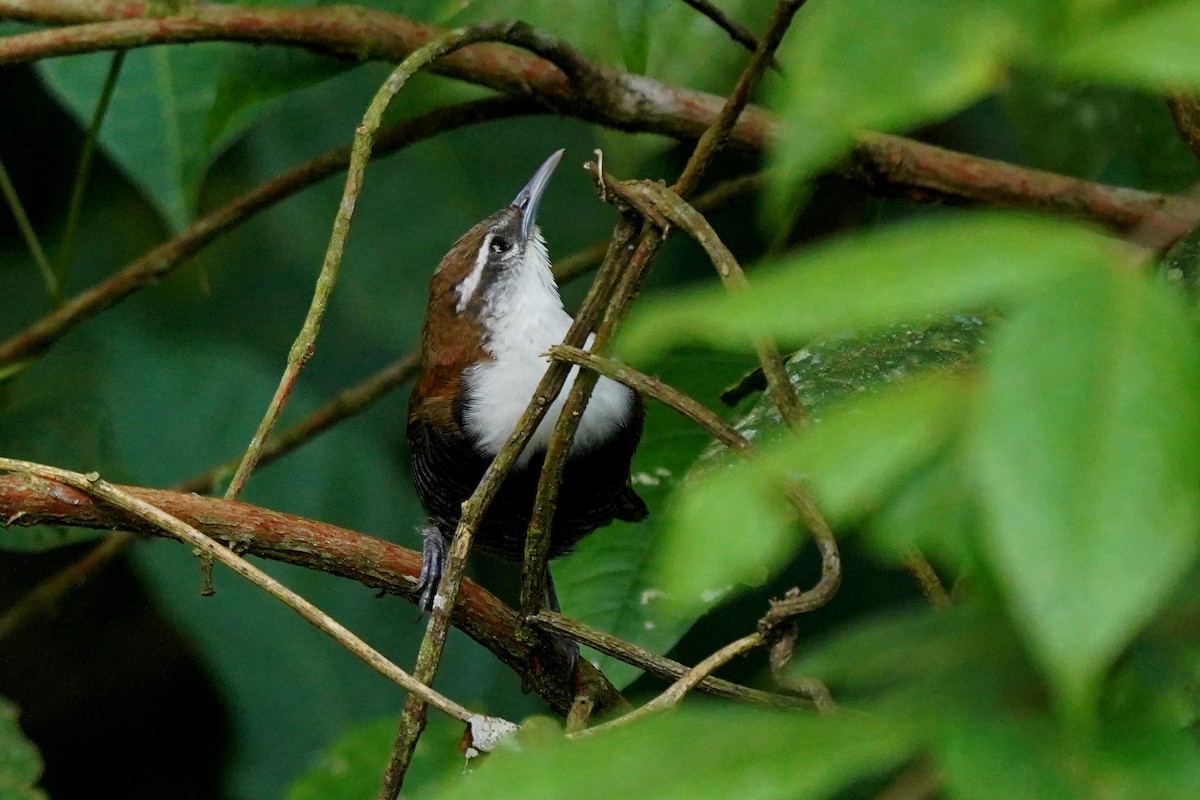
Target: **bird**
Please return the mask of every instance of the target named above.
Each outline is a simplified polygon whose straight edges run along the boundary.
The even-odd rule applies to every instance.
[[[552,273],[546,242],[535,220],[546,188],[564,150],[549,155],[511,203],[475,224],[453,244],[432,274],[420,348],[420,368],[409,400],[406,436],[411,455],[413,482],[428,521],[422,529],[422,565],[417,586],[419,607],[428,613],[434,607],[449,540],[458,525],[462,507],[515,427],[549,365],[546,350],[562,341],[574,319],[565,309]],[[631,462],[643,432],[644,408],[640,394],[621,384],[601,376],[581,419],[565,467],[550,535],[549,557],[566,555],[585,536],[617,519],[636,523],[648,515],[647,505],[631,486]],[[512,561],[521,561],[545,451],[577,370],[573,368],[566,382],[499,489],[476,532],[476,547]],[[548,569],[546,603],[554,611],[562,610]]]

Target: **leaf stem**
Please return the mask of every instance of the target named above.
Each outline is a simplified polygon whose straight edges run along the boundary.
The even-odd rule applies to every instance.
[[[30,221],[13,183],[2,161],[0,161],[0,189],[24,239],[27,247],[42,277],[48,297],[53,299],[59,291],[58,281],[37,235]]]
[[[112,55],[109,67],[77,164],[62,241],[53,266],[57,281],[57,290],[53,298],[55,307],[61,307],[68,282],[77,232],[82,210],[83,200],[89,177],[99,131],[108,109],[126,56],[127,50],[117,50]]]

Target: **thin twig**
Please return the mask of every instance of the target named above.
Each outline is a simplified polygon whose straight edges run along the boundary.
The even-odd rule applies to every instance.
[[[0,189],[24,239],[27,247],[41,275],[46,288],[47,295],[53,300],[59,290],[58,282],[39,239],[30,221],[13,183],[2,161],[0,161]]]
[[[766,31],[755,49],[750,62],[740,75],[737,83],[716,117],[701,136],[684,169],[672,188],[680,197],[687,198],[695,191],[708,165],[717,152],[725,146],[763,73],[772,62],[776,51],[794,16],[806,0],[779,0]]]
[[[580,643],[658,677],[671,681],[677,680],[687,674],[690,668],[676,661],[559,613],[543,609],[527,621],[540,628],[567,636]],[[710,676],[703,679],[695,688],[708,694],[737,702],[779,708],[794,708],[808,705],[808,692],[799,692],[799,697],[788,694],[781,694],[751,688]]]
[[[759,43],[757,38],[749,29],[727,14],[721,9],[707,0],[682,0],[685,4],[691,7],[707,18],[728,34],[732,40],[746,48],[749,52],[753,53],[758,49]],[[770,66],[778,71],[778,64],[772,59]]]
[[[523,617],[529,617],[541,609],[547,594],[546,573],[552,526],[557,506],[557,498],[568,455],[573,444],[576,432],[597,377],[595,373],[578,375],[562,407],[543,460],[523,553],[520,606]],[[628,245],[637,231],[636,224],[622,216],[611,237],[605,260],[607,272],[613,275],[623,275],[630,260]],[[592,347],[602,348],[611,334],[597,330]]]
[[[494,458],[471,497],[463,504],[459,522],[449,546],[426,633],[422,640],[413,673],[418,680],[431,684],[437,673],[449,628],[449,619],[454,607],[475,531],[504,479],[566,381],[567,367],[552,364],[543,376],[528,406],[504,445]],[[506,42],[530,50],[558,67],[573,84],[599,86],[600,82],[595,69],[565,43],[537,31],[521,22],[475,26],[462,33],[439,53],[487,38]],[[397,732],[378,796],[382,800],[391,800],[399,794],[416,745],[425,726],[426,706],[416,695],[409,695],[402,711]],[[616,278],[613,268],[621,265],[605,263],[600,269],[566,336],[568,343],[582,344],[607,301]]]
[[[126,56],[127,50],[117,50],[112,56],[103,86],[92,117],[76,168],[61,245],[56,256],[53,267],[57,280],[58,291],[54,298],[54,306],[60,306],[69,281],[69,275],[77,231],[82,210],[83,199],[90,175],[92,162],[100,128],[107,113]]]
[[[0,470],[58,481],[102,500],[111,505],[150,523],[195,548],[200,549],[248,581],[262,589],[299,614],[308,622],[332,638],[368,665],[410,693],[419,695],[428,703],[448,715],[463,722],[469,722],[477,715],[418,681],[395,665],[323,611],[269,575],[175,516],[103,480],[95,473],[86,475],[30,462],[0,458]]]
[[[708,255],[726,289],[733,293],[746,291],[749,287],[745,274],[737,260],[702,214],[669,188],[651,181],[620,183],[620,189],[627,200],[650,213],[657,214],[687,233],[700,244]],[[786,423],[795,424],[805,421],[808,415],[789,378],[783,358],[774,342],[768,339],[755,339],[753,345],[767,384],[768,393]]]
[[[756,631],[719,649],[699,663],[661,694],[649,702],[622,716],[610,721],[579,732],[575,736],[580,737],[599,733],[627,725],[675,706],[693,688],[712,673],[737,656],[742,655],[764,644],[766,640],[762,632]]]
[[[696,424],[726,446],[740,452],[746,452],[752,444],[742,434],[698,401],[655,378],[615,360],[579,348],[566,345],[555,345],[547,352],[551,358],[568,362],[610,378],[658,401]]]
[[[234,501],[181,492],[135,487],[118,488],[167,512],[242,555],[268,559],[352,580],[370,589],[416,602],[421,555],[405,547],[325,523]],[[493,653],[508,666],[559,715],[567,715],[576,693],[567,677],[566,658],[550,636],[517,636],[518,618],[516,612],[480,586],[468,580],[463,583],[461,598],[452,620],[455,626]],[[4,526],[59,525],[107,530],[118,529],[164,537],[167,533],[66,485],[24,475],[0,475],[0,537]],[[589,684],[598,712],[608,713],[628,705],[613,686],[590,663],[580,662],[578,679]]]
[[[913,550],[901,556],[901,563],[905,570],[911,575],[925,599],[935,608],[940,609],[951,607],[953,603],[951,597],[931,564],[920,552]]]
[[[474,42],[509,36],[512,23],[488,23],[451,32],[418,49],[393,70],[372,99],[355,133],[344,189],[325,256],[316,283],[310,308],[288,355],[286,366],[275,393],[226,492],[227,497],[237,497],[261,456],[261,452],[295,385],[301,370],[313,355],[323,316],[336,282],[356,203],[371,154],[375,134],[381,124],[383,115],[394,96],[417,71],[446,54]]]

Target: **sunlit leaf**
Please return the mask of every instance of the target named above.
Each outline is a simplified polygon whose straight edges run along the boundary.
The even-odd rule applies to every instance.
[[[836,521],[866,512],[886,494],[894,482],[928,458],[953,434],[961,417],[965,398],[963,387],[950,379],[934,379],[896,387],[878,395],[855,399],[833,410],[797,437],[782,438],[768,446],[755,458],[710,471],[681,488],[669,509],[659,568],[671,603],[685,609],[720,596],[739,583],[759,584],[784,565],[807,537],[784,498],[784,485],[797,477],[807,484],[826,515]]]
[[[705,797],[740,798],[747,800],[815,800],[828,797],[855,781],[886,771],[909,756],[917,744],[916,722],[887,720],[853,714],[825,717],[724,708],[707,711],[682,710],[579,741],[560,740],[541,747],[493,753],[486,764],[443,796],[448,800],[510,798],[515,785],[528,800],[569,797],[582,800],[645,796],[648,790],[659,800]]]
[[[998,213],[975,213],[906,222],[812,248],[751,272],[749,291],[731,294],[715,286],[671,292],[670,296],[646,300],[630,317],[617,346],[630,361],[649,358],[683,342],[701,342],[723,348],[747,349],[752,336],[774,337],[785,343],[800,343],[818,335],[878,329],[892,323],[996,306],[1011,306],[1044,284],[1112,264],[1119,253],[1112,241],[1088,229],[1070,223]]]
[[[1200,493],[1200,342],[1175,298],[1150,281],[1114,272],[1083,273],[1016,315],[996,340],[980,409],[976,464],[990,523],[986,532],[995,569],[1008,588],[1015,614],[1068,709],[1080,714],[1092,700],[1101,675],[1186,569],[1196,553]]]

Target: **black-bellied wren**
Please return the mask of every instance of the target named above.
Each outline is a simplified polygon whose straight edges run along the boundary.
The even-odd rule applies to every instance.
[[[422,366],[409,402],[407,437],[412,455],[414,483],[429,520],[424,536],[420,605],[430,611],[436,598],[448,540],[459,522],[462,503],[470,497],[490,463],[510,435],[548,367],[545,351],[562,341],[573,319],[564,309],[552,272],[546,245],[535,220],[541,198],[561,155],[561,149],[543,163],[512,203],[477,223],[453,245],[433,273],[421,347]],[[630,486],[630,463],[641,436],[644,412],[641,398],[627,387],[600,377],[582,417],[566,464],[551,532],[550,557],[566,554],[584,536],[615,519],[638,521],[648,514],[645,504]],[[513,560],[521,560],[545,450],[574,377],[574,370],[490,505],[475,536],[478,547]],[[557,598],[548,575],[550,606],[557,610]]]

